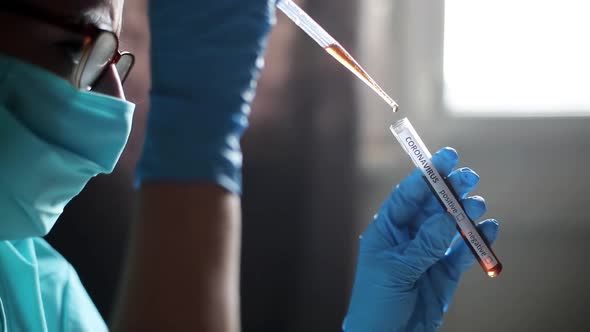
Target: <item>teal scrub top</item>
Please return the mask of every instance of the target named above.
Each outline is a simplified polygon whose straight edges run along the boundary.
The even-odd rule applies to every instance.
[[[0,331],[29,331],[34,332],[50,331],[108,331],[107,327],[83,286],[73,267],[42,238],[29,238],[16,241],[0,241]]]

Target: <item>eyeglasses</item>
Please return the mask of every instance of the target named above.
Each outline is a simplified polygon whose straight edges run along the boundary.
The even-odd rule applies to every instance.
[[[114,63],[122,84],[126,80],[135,62],[135,58],[132,53],[119,51],[119,40],[117,36],[114,32],[91,23],[85,23],[73,22],[69,19],[51,14],[37,8],[28,5],[20,1],[11,1],[7,3],[0,4],[0,11],[9,11],[23,16],[27,16],[62,28],[69,31],[80,34],[84,36],[81,51],[73,58],[74,66],[70,80],[72,84],[78,88],[83,89],[90,90],[103,73],[107,70],[110,65]]]

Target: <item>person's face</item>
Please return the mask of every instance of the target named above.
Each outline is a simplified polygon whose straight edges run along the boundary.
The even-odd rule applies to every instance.
[[[66,79],[70,77],[75,66],[72,59],[76,52],[80,52],[84,41],[84,34],[65,29],[33,18],[2,11],[0,6],[0,53],[11,55],[52,72]],[[87,22],[111,29],[118,35],[120,33],[123,4],[123,0],[27,0],[30,5],[56,16],[62,17],[75,22]],[[124,99],[124,95],[121,83],[114,65],[110,65],[106,71],[94,85],[92,91],[98,92]],[[11,1],[26,1],[24,0],[7,0]]]

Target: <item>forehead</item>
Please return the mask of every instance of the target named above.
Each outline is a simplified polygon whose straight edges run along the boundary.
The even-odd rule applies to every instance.
[[[123,6],[124,0],[37,0],[27,0],[30,4],[38,8],[42,8],[47,11],[59,16],[69,18],[76,21],[80,21],[94,23],[98,25],[104,25],[112,28],[115,32],[119,33],[121,25]]]

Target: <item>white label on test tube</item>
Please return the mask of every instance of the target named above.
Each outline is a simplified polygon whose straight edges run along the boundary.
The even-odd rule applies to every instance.
[[[449,188],[441,175],[431,162],[431,155],[430,153],[407,118],[404,118],[391,125],[390,129],[394,135],[411,158],[413,162],[421,171],[429,183],[433,191],[444,205],[447,210],[454,218],[458,226],[477,254],[485,266],[486,270],[491,269],[499,263],[485,242],[484,242],[472,221],[468,218],[466,213],[453,192]]]

